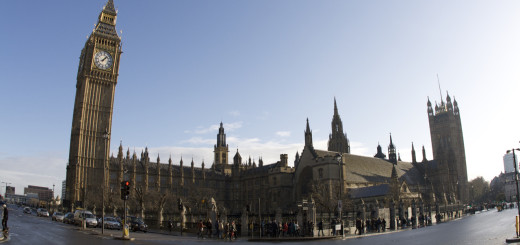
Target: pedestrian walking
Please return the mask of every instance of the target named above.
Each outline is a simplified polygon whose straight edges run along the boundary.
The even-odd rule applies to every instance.
[[[206,226],[207,226],[208,237],[211,238],[212,236],[213,231],[212,230],[212,221],[210,220],[209,219]]]
[[[168,224],[169,231],[171,234],[173,227],[173,223],[171,219],[169,219]]]
[[[323,225],[323,220],[322,218],[318,224],[318,236],[320,236],[320,232],[321,232],[321,236],[324,236]]]
[[[204,237],[204,228],[205,226],[202,220],[199,220],[198,225],[197,223],[198,233],[198,239],[199,237],[203,239]]]
[[[218,218],[215,225],[216,229],[216,235],[218,239],[221,239],[221,233],[223,229],[223,225],[222,220],[221,222]]]
[[[358,219],[357,217],[356,222],[356,226],[355,235],[357,231],[359,234],[360,236],[362,232],[361,231],[361,224],[362,226],[361,222],[362,223],[359,217]]]
[[[2,223],[3,231],[7,231],[8,229],[7,223],[8,219],[8,209],[6,205],[7,204],[3,204],[3,214]]]

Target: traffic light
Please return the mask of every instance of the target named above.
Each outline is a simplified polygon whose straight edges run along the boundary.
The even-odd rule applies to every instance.
[[[128,200],[130,193],[130,182],[128,181],[125,181],[121,182],[121,199],[124,200]]]

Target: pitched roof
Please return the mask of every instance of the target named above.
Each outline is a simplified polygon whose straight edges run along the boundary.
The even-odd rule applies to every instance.
[[[348,183],[389,183],[390,181],[393,165],[392,163],[383,159],[356,155],[352,154],[344,153],[343,157],[346,167],[346,173],[345,178]],[[398,161],[396,167],[398,177],[400,181],[405,181],[409,185],[424,184],[424,175],[423,170],[420,169],[415,165],[409,162]],[[333,157],[337,155],[337,152],[319,150],[315,150],[317,157]]]
[[[350,189],[348,193],[350,197],[355,199],[360,198],[366,198],[370,197],[383,196],[387,195],[390,190],[390,188],[389,184],[383,184],[379,185],[354,189]]]

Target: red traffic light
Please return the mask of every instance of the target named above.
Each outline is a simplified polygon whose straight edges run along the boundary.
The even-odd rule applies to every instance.
[[[129,181],[125,181],[124,185],[127,186],[131,185],[130,184],[130,182]]]

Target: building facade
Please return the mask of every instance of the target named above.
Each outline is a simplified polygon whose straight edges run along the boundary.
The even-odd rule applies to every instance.
[[[315,211],[330,213],[348,209],[355,215],[363,217],[366,213],[372,217],[379,217],[381,208],[398,209],[398,217],[418,217],[406,208],[425,204],[434,205],[454,203],[467,200],[467,175],[461,122],[457,102],[448,96],[447,101],[435,106],[435,113],[428,99],[428,114],[434,159],[429,161],[423,145],[421,163],[416,160],[415,148],[412,143],[412,162],[402,162],[390,134],[387,157],[378,143],[376,157],[361,156],[350,153],[350,145],[340,117],[335,99],[327,150],[315,149],[310,124],[307,118],[304,134],[304,147],[301,153],[297,152],[293,166],[289,166],[287,153],[280,154],[280,160],[266,165],[260,157],[257,164],[252,158],[243,159],[238,149],[231,160],[222,121],[215,141],[213,163],[207,165],[203,162],[196,167],[193,159],[186,166],[182,157],[178,164],[173,163],[170,156],[167,162],[161,162],[160,155],[152,161],[147,148],[138,155],[128,149],[125,156],[121,142],[116,157],[111,157],[106,161],[109,150],[112,114],[121,50],[120,39],[115,30],[116,14],[113,2],[109,0],[99,16],[98,22],[81,53],[72,127],[69,161],[67,168],[66,193],[67,207],[101,208],[100,192],[107,196],[108,210],[115,212],[122,209],[119,193],[120,182],[130,180],[132,189],[129,204],[130,211],[143,217],[154,216],[160,221],[165,213],[172,212],[171,204],[177,201],[189,209],[188,213],[204,213],[210,199],[216,201],[220,215],[233,216],[261,214],[270,217],[302,213],[303,203],[313,203]]]
[[[6,196],[9,194],[14,195],[15,193],[15,187],[13,186],[6,186],[6,188],[5,192]]]
[[[510,173],[515,171],[515,164],[518,168],[518,155],[517,157],[515,153],[515,157],[513,157],[513,153],[511,152],[509,153],[508,153],[503,156],[504,172],[505,173]]]
[[[39,200],[42,201],[51,201],[51,200],[53,197],[53,190],[49,188],[45,187],[35,186],[29,185],[28,187],[24,188],[24,195],[35,194],[36,194]]]

